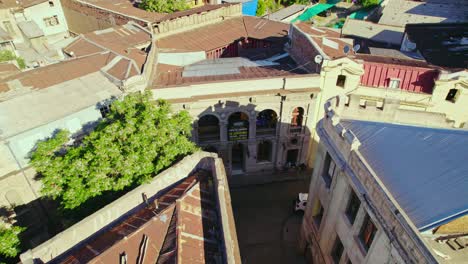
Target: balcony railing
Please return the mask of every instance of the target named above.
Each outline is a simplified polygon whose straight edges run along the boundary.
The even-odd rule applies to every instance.
[[[259,136],[275,136],[276,134],[276,128],[259,128],[257,127],[256,131],[256,135]]]
[[[302,131],[302,126],[291,126],[290,128],[290,132],[291,134],[294,133],[301,133]]]

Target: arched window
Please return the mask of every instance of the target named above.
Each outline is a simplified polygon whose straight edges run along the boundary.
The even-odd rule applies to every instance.
[[[272,143],[269,141],[263,141],[259,143],[257,147],[257,162],[271,162],[272,160]]]
[[[302,124],[303,120],[304,110],[302,107],[296,107],[293,111],[292,113],[291,126],[300,127],[304,124]]]
[[[278,117],[275,111],[274,111],[270,109],[269,109],[261,111],[257,116],[256,125],[256,134],[259,135],[275,135],[276,133],[276,126],[278,121]]]
[[[219,141],[220,137],[219,119],[216,116],[212,115],[206,115],[202,117],[201,117],[198,122],[198,136],[199,142],[215,141]]]
[[[248,115],[242,112],[235,112],[229,116],[228,123],[228,139],[231,141],[246,140],[248,139],[249,127],[249,119]]]

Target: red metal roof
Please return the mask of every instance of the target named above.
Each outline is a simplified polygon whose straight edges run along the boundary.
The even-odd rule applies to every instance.
[[[220,239],[221,229],[218,222],[217,213],[217,204],[212,182],[208,173],[202,171],[185,179],[162,195],[157,198],[158,208],[154,201],[147,206],[127,216],[114,226],[92,237],[67,253],[51,262],[56,263],[118,263],[123,254],[130,263],[137,259],[142,263],[214,263],[222,260],[222,249],[223,243]]]
[[[388,88],[391,79],[400,79],[400,84],[399,88],[411,92],[424,93],[431,94],[433,89],[435,79],[438,77],[438,71],[431,68],[411,67],[403,65],[379,63],[364,61],[364,68],[365,72],[363,76],[361,76],[361,85],[372,87],[377,87]]]

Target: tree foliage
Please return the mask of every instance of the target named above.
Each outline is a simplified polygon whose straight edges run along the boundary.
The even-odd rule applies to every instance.
[[[257,5],[256,16],[263,16],[265,14],[267,6],[266,5],[265,0],[258,0]]]
[[[3,50],[1,51],[0,52],[0,62],[4,62],[9,61],[16,60],[17,63],[20,69],[24,69],[26,66],[24,59],[20,57],[18,57],[11,51],[7,50]]]
[[[116,101],[112,104],[109,115],[99,123],[94,131],[84,138],[81,144],[73,146],[67,145],[69,132],[63,130],[58,132],[54,137],[38,143],[36,149],[31,156],[31,163],[42,177],[42,194],[58,200],[65,209],[73,209],[85,202],[89,199],[100,195],[106,191],[118,191],[135,184],[140,184],[148,180],[161,170],[171,165],[175,160],[196,150],[196,146],[189,140],[191,129],[191,118],[186,111],[175,113],[171,112],[169,103],[163,100],[151,102],[151,92],[143,94],[139,93],[130,94],[120,101]]]
[[[189,9],[189,5],[187,4],[186,0],[143,0],[139,5],[139,7],[147,11],[157,12],[162,13],[172,13],[178,11],[186,10]]]
[[[380,1],[378,0],[361,0],[361,3],[364,7],[368,8],[366,7],[370,7],[378,5]]]
[[[14,226],[8,227],[3,223],[0,220],[0,255],[2,255],[6,257],[13,257],[17,256],[18,253],[20,253],[20,247],[21,241],[20,243],[19,234],[25,229],[22,227]]]

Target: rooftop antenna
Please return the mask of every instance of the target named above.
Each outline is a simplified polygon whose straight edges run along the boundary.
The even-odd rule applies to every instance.
[[[360,44],[356,44],[353,48],[353,52],[355,53],[361,48]]]
[[[316,72],[319,72],[319,66],[323,61],[323,57],[320,55],[316,55],[314,59],[314,60],[316,64]]]
[[[350,49],[351,48],[347,45],[345,45],[343,49],[343,51],[345,54],[346,55],[349,53]]]

